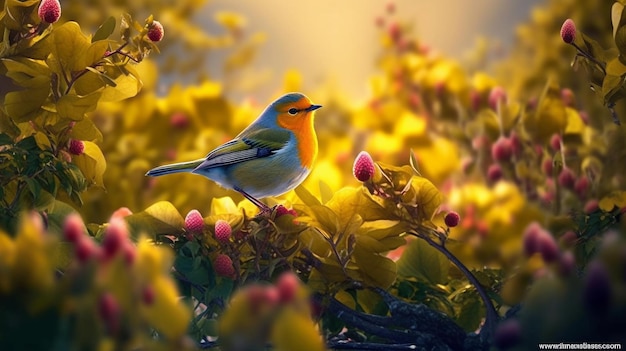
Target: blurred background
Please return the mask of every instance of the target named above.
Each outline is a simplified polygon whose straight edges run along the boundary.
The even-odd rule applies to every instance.
[[[219,25],[213,19],[213,13],[221,11],[233,11],[245,17],[248,30],[265,32],[265,40],[250,67],[263,86],[249,91],[249,95],[263,101],[269,98],[269,92],[278,88],[280,83],[279,77],[291,69],[302,72],[303,89],[311,89],[324,83],[329,83],[352,99],[363,100],[368,96],[367,84],[368,76],[377,68],[371,59],[380,54],[378,29],[374,24],[377,18],[382,17],[385,6],[394,6],[397,16],[411,23],[411,32],[418,36],[424,44],[452,58],[465,60],[485,40],[493,45],[493,54],[502,57],[514,44],[516,26],[529,19],[533,7],[545,1],[540,0],[514,1],[482,0],[470,2],[459,0],[433,1],[366,1],[351,0],[338,2],[330,0],[289,2],[273,0],[263,2],[215,0],[199,11],[193,20],[211,32],[219,32]],[[223,75],[219,64],[228,53],[224,52],[219,55],[207,57],[205,64],[212,76],[220,79]],[[162,88],[166,90],[167,80]]]

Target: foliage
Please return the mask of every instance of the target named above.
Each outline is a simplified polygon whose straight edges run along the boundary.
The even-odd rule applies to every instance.
[[[233,350],[271,346],[277,349],[369,348],[482,349],[526,349],[542,342],[619,340],[623,324],[624,227],[619,220],[626,205],[623,130],[607,121],[604,103],[620,115],[621,83],[622,3],[598,6],[594,1],[554,1],[534,11],[530,22],[518,30],[517,44],[495,78],[480,66],[470,71],[457,62],[435,53],[411,34],[411,23],[402,22],[391,4],[378,20],[381,50],[370,84],[372,93],[365,104],[353,104],[326,89],[309,94],[325,106],[318,115],[319,159],[310,177],[292,193],[265,200],[273,211],[261,214],[249,201],[189,174],[154,179],[143,177],[145,171],[161,163],[194,159],[233,137],[261,112],[262,102],[234,102],[228,94],[254,82],[246,70],[264,36],[245,32],[245,19],[225,11],[214,16],[223,34],[204,33],[190,18],[204,1],[108,3],[67,1],[60,22],[43,24],[37,15],[38,1],[2,1],[0,56],[0,183],[0,304],[4,313],[0,319],[0,345],[33,349],[66,348],[224,349]],[[568,16],[576,21],[577,61],[590,75],[573,74],[567,63],[572,52],[556,33]],[[223,65],[225,76],[220,82],[194,70],[208,50],[229,50]],[[198,82],[189,85],[173,84],[166,93],[157,88],[168,74],[197,75]],[[165,36],[158,47],[146,36],[154,21],[148,10],[163,24]],[[286,73],[282,91],[301,90],[299,72]],[[362,150],[357,158],[358,174],[350,178],[350,160]],[[90,225],[76,225],[74,205]],[[148,53],[162,50],[162,59],[151,62]],[[587,77],[602,99],[589,95]],[[454,210],[460,221],[444,220]],[[143,25],[131,19],[148,17]]]

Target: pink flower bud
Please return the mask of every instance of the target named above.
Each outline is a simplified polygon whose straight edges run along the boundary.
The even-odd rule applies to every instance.
[[[505,137],[500,137],[492,146],[491,150],[493,159],[499,162],[506,162],[510,160],[513,154],[513,145],[510,139]]]
[[[164,29],[161,23],[160,22],[155,20],[152,23],[148,30],[147,37],[153,42],[157,42],[161,41],[164,35]]]
[[[59,0],[42,0],[38,9],[38,16],[42,21],[50,24],[54,23],[58,21],[61,15],[61,6]]]
[[[186,216],[185,221],[185,229],[190,232],[195,233],[202,233],[204,226],[204,220],[201,215],[199,211],[194,209],[189,212]]]
[[[279,301],[283,303],[288,303],[294,300],[298,288],[300,284],[298,277],[292,272],[286,272],[281,275],[278,280],[276,284],[278,291]]]
[[[235,271],[232,260],[228,255],[223,254],[219,254],[215,259],[213,263],[214,269],[217,275],[220,276],[230,278],[234,278]]]
[[[445,224],[450,228],[455,227],[459,224],[460,220],[460,217],[458,213],[454,211],[450,211],[452,212],[449,212],[445,215],[444,220]]]
[[[221,219],[216,221],[215,226],[215,237],[218,242],[224,243],[228,243],[230,239],[232,232],[232,230],[230,224],[226,221]]]
[[[361,151],[357,156],[354,163],[353,168],[353,173],[356,179],[362,182],[365,182],[371,179],[374,174],[375,168],[374,162],[371,156],[365,151]]]
[[[507,95],[505,89],[499,86],[497,86],[491,89],[488,99],[488,103],[490,107],[494,110],[497,110],[498,103],[502,104],[506,103],[507,99]]]
[[[566,19],[563,24],[561,28],[560,33],[562,40],[566,43],[570,44],[574,41],[576,34],[576,27],[574,21],[571,19]]]
[[[68,149],[71,154],[75,155],[79,155],[83,154],[85,147],[83,141],[74,139],[70,139],[69,145]]]

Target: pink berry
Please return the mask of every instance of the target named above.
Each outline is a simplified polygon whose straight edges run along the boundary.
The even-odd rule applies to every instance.
[[[490,165],[487,171],[487,177],[490,182],[495,182],[501,179],[503,176],[502,168],[497,164],[494,164]]]
[[[576,28],[575,24],[573,20],[568,18],[564,22],[561,28],[560,33],[562,40],[566,43],[570,44],[574,41],[576,34]]]
[[[294,300],[299,286],[300,285],[300,281],[294,273],[290,272],[286,272],[281,275],[276,283],[276,286],[278,290],[279,300],[282,303],[288,303]]]
[[[562,187],[570,189],[573,189],[575,184],[575,178],[576,180],[574,173],[568,168],[564,168],[561,172],[558,177],[558,182]]]
[[[553,173],[554,163],[553,165],[553,160],[549,158],[546,158],[542,163],[542,169],[546,176],[547,176],[551,177]]]
[[[262,300],[264,304],[265,305],[271,307],[277,305],[277,304],[280,300],[280,294],[278,288],[274,286],[270,285],[271,286],[267,286],[263,289]]]
[[[497,86],[491,89],[488,99],[488,103],[490,107],[494,110],[498,110],[497,109],[498,104],[502,105],[506,103],[507,99],[507,95],[505,89],[499,86]]]
[[[538,240],[539,250],[542,257],[545,262],[554,262],[558,258],[560,253],[556,242],[551,234],[547,230],[542,230]]]
[[[278,207],[276,209],[276,217],[279,217],[288,213],[290,211],[287,208],[282,205],[278,205]]]
[[[576,180],[576,181],[574,185],[574,190],[578,196],[582,198],[586,196],[589,189],[590,183],[589,185],[589,180],[587,177],[583,176]]]
[[[61,15],[61,6],[59,0],[42,0],[38,9],[38,16],[42,21],[50,24],[54,23],[58,21]]]
[[[122,253],[124,260],[128,266],[132,266],[135,261],[136,257],[136,249],[134,245],[129,241],[128,241],[123,245],[122,249]]]
[[[393,14],[395,12],[396,8],[396,6],[394,2],[389,2],[388,4],[387,2],[386,10],[388,14]]]
[[[573,247],[576,243],[578,239],[577,235],[574,231],[570,230],[569,230],[562,235],[559,240],[564,247]]]
[[[189,124],[189,119],[186,114],[185,114],[181,112],[177,112],[173,114],[172,114],[170,118],[170,125],[175,128],[182,129],[186,128]]]
[[[102,244],[103,252],[105,258],[110,258],[114,256],[117,252],[121,251],[126,243],[129,235],[125,220],[121,218],[113,218],[109,223],[106,229],[105,235]]]
[[[84,223],[81,217],[77,213],[72,213],[65,219],[63,227],[64,236],[66,240],[70,242],[77,243],[82,237],[86,231]]]
[[[491,151],[493,159],[499,162],[506,162],[510,160],[512,156],[513,152],[513,147],[512,143],[510,139],[505,137],[500,137],[492,146]]]
[[[485,135],[481,135],[472,139],[472,146],[475,150],[479,151],[487,148],[491,145],[490,144],[489,138]]]
[[[153,42],[158,42],[162,40],[164,35],[164,29],[161,23],[160,22],[155,20],[152,23],[148,29],[147,37]]]
[[[384,18],[379,16],[380,17],[376,17],[375,22],[376,26],[380,28],[384,27],[385,23],[385,22]]]
[[[554,152],[560,151],[561,147],[562,140],[560,135],[558,134],[553,134],[550,140],[550,146]]]
[[[509,139],[511,143],[512,151],[513,155],[517,156],[515,157],[520,157],[522,153],[523,149],[523,146],[522,141],[518,134],[515,132],[511,132]]]
[[[603,263],[597,260],[590,263],[587,267],[587,271],[585,275],[585,283],[583,291],[583,300],[587,308],[592,311],[598,313],[606,312],[611,303],[612,295],[613,295],[609,273]]]
[[[353,174],[355,178],[362,182],[365,182],[370,180],[374,174],[375,168],[374,162],[371,156],[365,151],[361,151],[355,159],[353,167]]]
[[[482,99],[481,95],[478,91],[474,90],[470,90],[470,103],[471,107],[474,112],[478,112],[480,109],[482,103]]]
[[[119,326],[119,321],[121,310],[118,302],[113,295],[109,293],[104,293],[100,298],[98,305],[99,313],[107,328],[110,333],[115,333]]]
[[[576,266],[576,263],[574,254],[570,251],[565,251],[561,256],[559,260],[558,267],[558,271],[560,275],[565,276],[569,276],[574,270]]]
[[[394,23],[391,23],[388,29],[388,32],[390,36],[394,41],[398,41],[400,39],[402,32],[400,26],[397,22],[392,22]]]
[[[523,236],[523,245],[525,256],[529,257],[540,251],[540,237],[542,236],[543,228],[537,222],[533,222],[528,225],[524,231]]]
[[[70,139],[68,150],[71,154],[76,155],[82,155],[84,151],[85,147],[83,141],[74,139]]]
[[[461,168],[464,174],[468,175],[469,174],[470,174],[474,165],[474,161],[471,157],[467,157],[461,160]]]
[[[459,224],[460,220],[460,217],[458,213],[454,211],[451,211],[446,214],[444,218],[445,225],[451,228],[455,227]]]
[[[215,226],[215,237],[218,242],[223,243],[228,243],[230,239],[232,232],[231,226],[230,226],[229,222],[220,219],[216,221]]]
[[[222,254],[218,254],[213,263],[215,272],[219,276],[230,278],[234,278],[235,271],[232,260],[228,255]]]
[[[132,211],[127,207],[121,207],[115,211],[111,216],[111,219],[116,218],[124,218],[130,215],[132,215]]]
[[[151,305],[154,303],[155,297],[155,292],[153,287],[149,285],[143,288],[141,292],[141,296],[143,303],[147,305]]]
[[[583,210],[586,214],[590,214],[598,210],[599,210],[599,204],[598,200],[594,199],[591,200],[590,200],[584,205],[584,209]]]
[[[565,88],[561,90],[561,99],[566,106],[572,107],[574,104],[574,94],[572,90],[567,88]]]
[[[185,229],[192,233],[202,233],[204,226],[204,220],[202,216],[198,210],[193,209],[186,215],[185,222]]]
[[[515,319],[509,319],[504,321],[499,324],[495,331],[494,338],[494,345],[499,349],[504,350],[509,349],[516,345],[520,342],[522,335],[522,329],[520,323]]]
[[[79,263],[83,264],[87,262],[92,259],[96,259],[100,257],[100,249],[90,237],[86,236],[81,236],[76,242],[74,247],[75,255]]]

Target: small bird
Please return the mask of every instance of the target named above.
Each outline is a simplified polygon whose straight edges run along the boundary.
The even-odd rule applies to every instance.
[[[310,99],[301,93],[288,93],[270,104],[258,118],[233,139],[217,147],[204,158],[192,161],[166,165],[155,168],[147,172],[145,176],[158,176],[175,173],[188,172],[205,176],[225,188],[234,190],[240,193],[264,212],[271,210],[258,199],[283,194],[299,185],[309,174],[318,152],[318,142],[314,127],[314,111],[323,106],[313,104]]]

